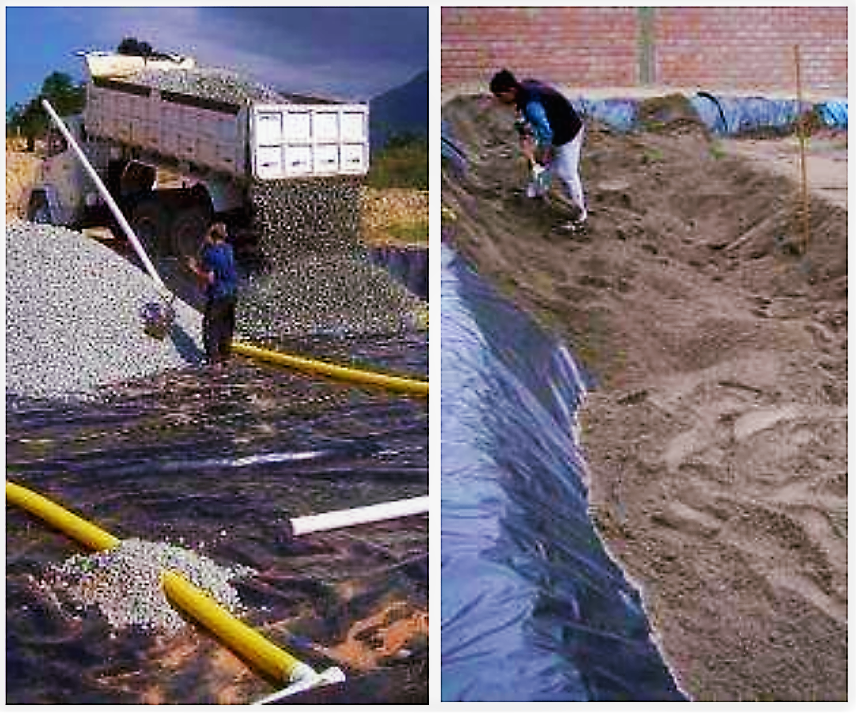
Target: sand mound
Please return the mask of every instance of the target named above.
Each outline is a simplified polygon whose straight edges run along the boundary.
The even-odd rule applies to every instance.
[[[756,164],[725,154],[703,129],[680,115],[660,115],[655,131],[620,135],[590,124],[583,150],[582,175],[591,211],[590,228],[584,235],[565,235],[553,230],[571,214],[560,196],[541,206],[521,195],[527,170],[516,149],[511,117],[483,97],[461,97],[444,106],[444,115],[470,166],[465,174],[444,171],[443,204],[454,217],[443,232],[482,273],[564,338],[599,381],[583,412],[592,511],[606,544],[642,589],[649,614],[684,691],[702,700],[846,700],[847,344],[847,212],[816,197],[811,202],[811,237],[805,250],[797,187],[789,178],[760,171]]]

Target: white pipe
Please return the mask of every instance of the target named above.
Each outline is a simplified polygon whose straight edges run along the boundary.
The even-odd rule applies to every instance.
[[[419,497],[356,508],[300,517],[291,519],[291,535],[296,536],[312,532],[335,529],[344,527],[419,514],[429,511],[429,496]]]
[[[47,100],[43,98],[42,103],[52,120],[79,158],[115,217],[126,234],[149,275],[161,291],[164,298],[169,295],[169,291],[159,276],[155,268],[137,237],[110,193],[82,150],[61,119]]]

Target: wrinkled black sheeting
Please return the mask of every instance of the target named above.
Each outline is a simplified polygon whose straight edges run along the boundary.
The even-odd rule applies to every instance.
[[[583,379],[568,352],[543,333],[529,318],[493,292],[446,247],[442,251],[442,410],[441,414],[442,698],[447,701],[642,700],[684,700],[653,642],[639,596],[605,552],[588,516],[582,461],[573,434],[574,414],[584,391]]]

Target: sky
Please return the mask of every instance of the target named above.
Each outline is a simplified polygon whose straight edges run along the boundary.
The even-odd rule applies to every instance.
[[[150,43],[155,50],[193,56],[199,66],[224,68],[280,91],[350,101],[366,101],[406,82],[428,67],[428,6],[422,7],[273,7],[97,7],[6,7],[6,107],[25,103],[38,94],[44,79],[54,71],[64,72],[78,82],[84,79],[83,60],[75,53],[87,50],[113,51],[126,36]]]

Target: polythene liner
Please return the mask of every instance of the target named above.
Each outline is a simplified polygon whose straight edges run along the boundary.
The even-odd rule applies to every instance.
[[[569,352],[541,331],[531,319],[490,290],[456,255],[443,247],[442,266],[441,532],[442,695],[443,701],[648,700],[684,700],[654,642],[638,593],[605,551],[588,516],[584,466],[575,435],[575,413],[585,392],[584,379]]]
[[[427,701],[427,635],[400,635],[428,607],[427,517],[421,516],[290,538],[287,525],[292,518],[425,495],[428,491],[428,401],[307,375],[236,357],[225,370],[185,369],[109,388],[102,400],[77,403],[37,401],[7,396],[6,461],[8,478],[74,507],[110,532],[186,547],[224,566],[250,567],[257,574],[232,581],[244,607],[241,619],[320,672],[336,664],[349,674],[343,690],[327,687],[312,694],[321,700],[337,694],[351,703],[423,703]],[[6,512],[6,702],[16,704],[251,703],[270,693],[270,685],[244,666],[231,660],[218,642],[188,629],[169,635],[133,627],[116,629],[96,606],[81,608],[50,572],[81,549],[13,507]],[[277,343],[273,347],[343,363],[359,363],[427,379],[427,335],[378,336],[362,339],[315,339]]]

